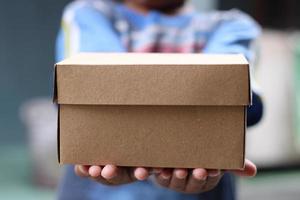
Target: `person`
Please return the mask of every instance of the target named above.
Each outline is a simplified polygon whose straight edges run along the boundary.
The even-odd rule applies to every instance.
[[[251,64],[255,59],[255,41],[260,33],[260,29],[256,22],[245,14],[237,10],[223,11],[217,11],[209,13],[200,13],[190,7],[185,0],[126,0],[122,1],[104,0],[77,0],[68,5],[64,11],[62,19],[62,27],[59,32],[57,40],[56,59],[59,61],[78,52],[158,52],[163,53],[167,52],[186,53],[243,53]],[[97,199],[113,200],[118,199],[144,199],[148,200],[161,199],[183,199],[192,200],[196,199],[209,200],[215,199],[222,200],[230,200],[235,199],[234,177],[230,173],[220,169],[210,170],[200,168],[194,169],[151,169],[143,167],[129,168],[111,165],[101,166],[87,166],[78,165],[66,167],[66,172],[59,188],[58,199],[86,199],[90,200]],[[251,126],[257,123],[262,115],[263,105],[254,84],[253,86],[253,104],[247,111],[248,116],[247,125]],[[245,170],[231,172],[241,176],[254,176],[256,172],[256,167],[250,160],[245,160]]]

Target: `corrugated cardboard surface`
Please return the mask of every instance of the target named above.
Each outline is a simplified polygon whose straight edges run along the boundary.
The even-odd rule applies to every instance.
[[[244,129],[244,107],[240,106],[236,107],[230,106],[226,107],[178,106],[84,106],[62,105],[60,122],[61,126],[60,149],[61,163],[99,164],[98,165],[110,163],[123,166],[173,167],[184,167],[189,168],[198,167],[228,169],[243,167]]]
[[[63,104],[90,104],[121,105],[248,105],[250,97],[248,91],[249,86],[247,65],[235,66],[169,66],[97,66],[73,66],[60,66],[57,70],[57,82],[59,83],[57,88],[58,96],[58,103]]]
[[[56,69],[56,75],[55,98],[59,104],[59,146],[60,162],[68,164],[114,164],[122,166],[169,167],[181,167],[190,168],[199,167],[225,169],[238,169],[243,167],[244,161],[245,107],[250,101],[249,67],[244,57],[240,55],[162,54],[83,54],[57,64]]]

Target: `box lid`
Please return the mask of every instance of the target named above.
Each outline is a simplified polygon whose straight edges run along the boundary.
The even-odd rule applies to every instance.
[[[229,105],[250,105],[251,99],[249,69],[249,64],[243,55],[239,54],[216,55],[208,54],[168,54],[140,53],[82,53],[56,64],[55,71],[55,78],[54,99],[59,104],[92,105]]]

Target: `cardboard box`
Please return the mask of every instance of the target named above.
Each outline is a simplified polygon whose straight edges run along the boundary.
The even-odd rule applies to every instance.
[[[59,106],[58,135],[58,144],[59,162],[63,164],[74,164],[97,165],[112,164],[123,166],[194,168],[198,167],[218,169],[239,169],[244,167],[244,158],[246,119],[246,108],[251,102],[251,98],[248,61],[241,55],[213,55],[191,54],[110,54],[84,53],[56,64],[55,73],[55,100]]]

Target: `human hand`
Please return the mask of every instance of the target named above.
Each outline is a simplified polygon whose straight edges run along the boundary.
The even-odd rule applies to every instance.
[[[74,169],[76,174],[77,175],[81,177],[90,178],[90,179],[103,184],[108,185],[120,185],[124,184],[131,183],[138,180],[145,180],[148,178],[149,174],[149,170],[145,168],[141,167],[134,168],[132,167],[118,167],[114,165],[106,165],[102,167],[100,166],[92,166],[76,165]]]
[[[190,171],[186,169],[173,169],[175,170],[167,169],[162,169],[161,173],[156,175],[156,180],[159,185],[179,192],[188,193],[200,193],[208,191],[216,187],[218,183],[222,177],[225,171],[215,170],[208,170],[201,168],[197,168]],[[227,172],[231,172],[239,176],[252,177],[256,175],[257,170],[255,164],[248,160],[245,160],[245,168],[242,170],[227,170]]]
[[[179,192],[190,193],[199,193],[211,190],[217,185],[223,175],[224,171],[216,170],[208,170],[201,168],[197,168],[190,171],[189,173],[187,169],[149,169],[141,167],[136,168],[128,167],[119,167],[112,165],[107,165],[103,167],[99,166],[91,166],[75,165],[75,172],[78,176],[82,177],[89,178],[100,183],[108,185],[119,185],[124,184],[131,183],[138,180],[146,180],[152,172],[155,174],[155,179],[159,185]],[[246,160],[245,164],[245,168],[242,170],[228,170],[228,172],[232,172],[237,175],[242,176],[250,177],[255,176],[256,172],[256,167],[250,160]]]

